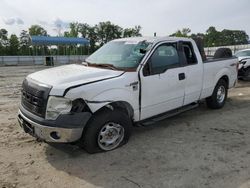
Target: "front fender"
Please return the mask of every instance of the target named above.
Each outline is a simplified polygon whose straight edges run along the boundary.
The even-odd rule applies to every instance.
[[[124,101],[130,104],[133,109],[135,113],[135,114],[134,118],[137,119],[137,112],[139,112],[139,103],[138,101],[139,97],[139,93],[138,91],[134,91],[123,89],[111,89],[103,92],[90,99],[84,101],[88,102],[87,103],[90,109],[93,113],[105,106],[113,102],[120,102]]]

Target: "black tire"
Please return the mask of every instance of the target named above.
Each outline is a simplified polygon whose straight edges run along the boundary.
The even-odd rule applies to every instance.
[[[218,49],[217,49],[214,55],[214,59],[224,58],[228,58],[232,57],[232,52],[230,48],[220,48]]]
[[[243,77],[241,78],[245,81],[250,81],[250,66],[249,69],[248,67],[244,73]]]
[[[227,98],[228,90],[227,84],[225,80],[221,79],[220,79],[214,89],[212,96],[211,96],[207,98],[206,99],[207,106],[212,109],[218,109],[222,108],[225,104]],[[224,88],[225,90],[225,95],[223,100],[219,100],[217,97],[218,95],[218,91],[220,88]]]
[[[131,134],[132,122],[129,118],[127,114],[118,109],[111,110],[111,109],[106,108],[102,110],[93,115],[87,124],[86,128],[84,130],[82,137],[80,141],[80,146],[81,146],[89,153],[94,153],[113,150],[127,143]],[[123,138],[116,147],[109,150],[105,150],[100,147],[98,142],[99,138],[100,131],[102,130],[104,126],[108,124],[109,122],[113,122],[118,124],[123,127],[124,134]]]

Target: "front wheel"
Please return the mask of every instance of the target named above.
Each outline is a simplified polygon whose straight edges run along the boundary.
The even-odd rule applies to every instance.
[[[90,153],[95,153],[105,151],[109,151],[115,149],[124,144],[127,142],[130,136],[131,132],[132,123],[127,114],[117,109],[112,110],[108,109],[104,109],[96,114],[95,113],[88,123],[86,129],[85,129],[82,137],[81,144],[86,151]]]
[[[208,97],[206,100],[207,106],[210,108],[215,109],[219,109],[223,107],[226,101],[228,92],[227,87],[227,86],[226,82],[222,79],[218,81],[217,85],[216,85],[214,90],[212,96]]]

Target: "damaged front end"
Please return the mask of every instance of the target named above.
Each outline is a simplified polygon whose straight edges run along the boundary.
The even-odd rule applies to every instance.
[[[46,110],[45,117],[40,117],[33,113],[22,105],[20,106],[18,116],[18,120],[20,125],[24,130],[27,133],[44,141],[48,142],[52,142],[67,143],[74,142],[80,139],[82,135],[83,130],[88,121],[92,115],[92,113],[83,99],[77,99],[72,101],[68,99],[61,97],[50,96],[48,100],[47,108]]]

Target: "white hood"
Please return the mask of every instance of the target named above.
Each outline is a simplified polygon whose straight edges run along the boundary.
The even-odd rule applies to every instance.
[[[28,76],[27,79],[36,82],[47,85],[52,86],[51,95],[62,95],[67,88],[77,85],[100,80],[108,78],[115,77],[120,75],[124,72],[122,71],[117,71],[92,67],[88,67],[83,65],[79,65],[73,64],[72,65],[58,66],[60,67],[51,68],[33,73]]]

